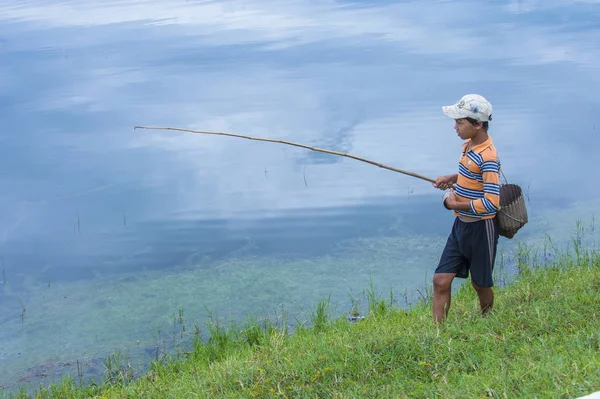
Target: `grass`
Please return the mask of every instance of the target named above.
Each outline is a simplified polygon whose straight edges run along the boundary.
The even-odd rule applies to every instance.
[[[156,357],[146,375],[136,376],[127,361],[118,352],[105,361],[105,379],[100,383],[87,383],[69,378],[39,389],[33,394],[35,398],[389,398],[571,398],[600,390],[600,252],[594,247],[585,247],[578,233],[572,242],[573,247],[561,252],[549,240],[539,252],[521,246],[515,257],[517,274],[508,285],[496,287],[495,307],[486,317],[481,317],[475,292],[465,283],[454,293],[449,317],[443,325],[436,325],[431,316],[430,292],[408,308],[394,307],[392,294],[378,297],[371,286],[368,291],[368,312],[360,321],[351,323],[347,317],[331,318],[328,300],[319,301],[313,311],[310,325],[298,325],[291,334],[284,319],[280,324],[250,316],[243,326],[224,325],[212,317],[207,324],[209,339],[203,339],[199,328],[186,329],[182,310],[173,318],[192,339],[175,354]],[[23,388],[16,398],[30,397]]]

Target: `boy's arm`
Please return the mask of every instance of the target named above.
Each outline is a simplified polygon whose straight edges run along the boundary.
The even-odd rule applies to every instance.
[[[471,211],[471,201],[461,202],[459,202],[456,198],[453,190],[452,189],[448,197],[445,202],[446,206],[451,210]]]
[[[481,165],[482,177],[484,185],[484,197],[471,202],[471,210],[478,214],[493,212],[497,211],[500,205],[500,181],[499,164],[496,158],[491,158],[483,161],[485,162]]]

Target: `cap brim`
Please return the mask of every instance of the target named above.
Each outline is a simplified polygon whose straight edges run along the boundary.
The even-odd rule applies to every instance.
[[[455,105],[450,105],[452,106],[442,106],[442,109],[445,115],[453,119],[458,119],[465,118],[464,114],[461,113]]]

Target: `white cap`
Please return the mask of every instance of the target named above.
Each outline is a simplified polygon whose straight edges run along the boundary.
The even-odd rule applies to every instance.
[[[487,99],[480,95],[476,94],[467,94],[460,99],[456,104],[448,106],[443,106],[442,109],[445,115],[453,119],[472,118],[479,121],[486,122],[492,120],[492,106]]]

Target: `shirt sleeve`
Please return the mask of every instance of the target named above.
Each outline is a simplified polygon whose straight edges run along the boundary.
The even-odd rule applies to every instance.
[[[483,214],[496,213],[500,204],[500,193],[499,162],[496,156],[485,159],[484,160],[480,167],[482,174],[484,189],[484,197],[476,200],[471,201],[471,211],[476,214]]]

